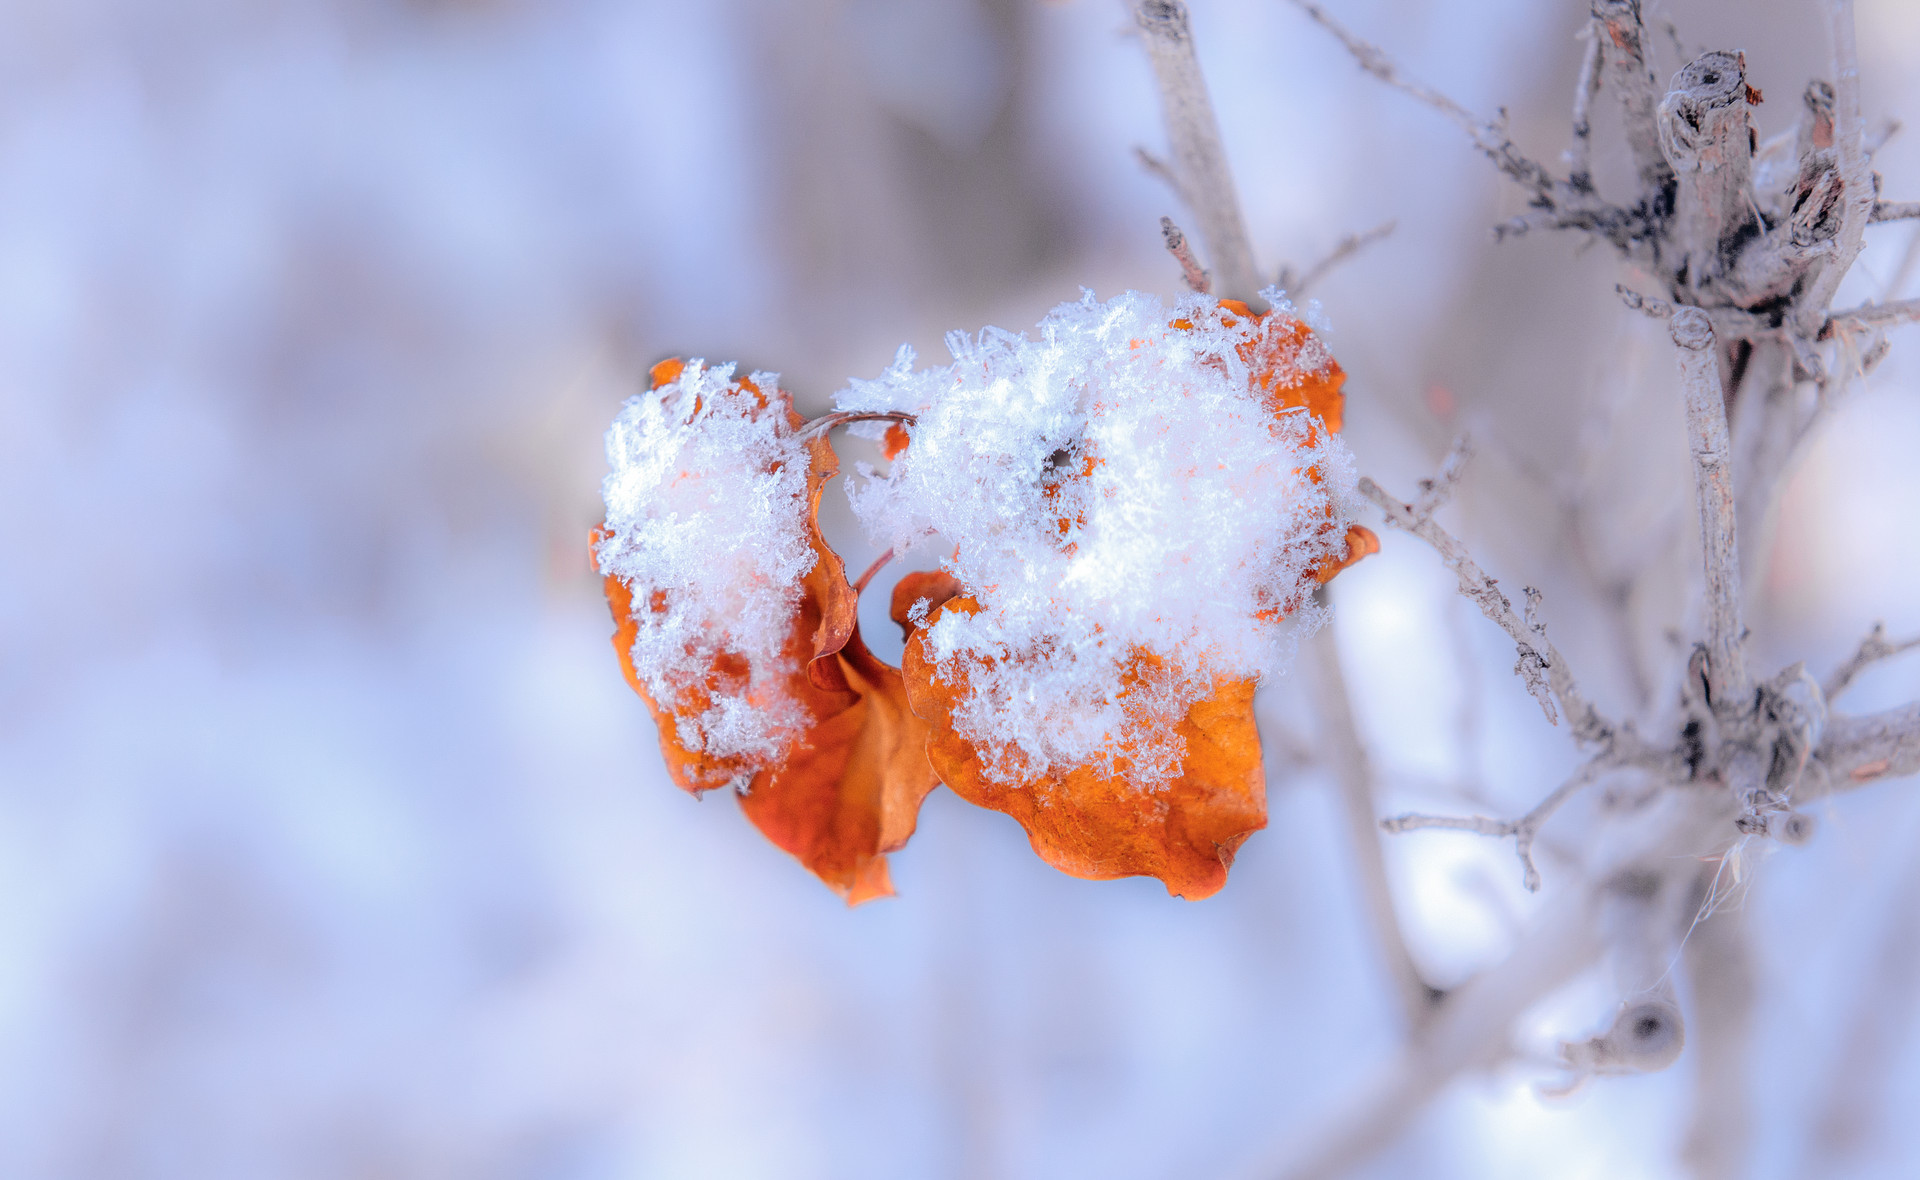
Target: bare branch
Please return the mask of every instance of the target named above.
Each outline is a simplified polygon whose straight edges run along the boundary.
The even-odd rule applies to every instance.
[[[1860,79],[1852,0],[1826,0],[1833,45],[1834,83],[1834,137],[1841,187],[1839,227],[1830,256],[1796,302],[1793,318],[1800,335],[1811,338],[1821,331],[1837,287],[1861,251],[1865,228],[1876,204],[1872,178],[1864,146],[1864,122],[1861,110]]]
[[[1920,202],[1902,202],[1876,201],[1870,219],[1870,223],[1881,223],[1907,219],[1920,219]]]
[[[1576,86],[1572,117],[1572,138],[1566,158],[1569,169],[1569,185],[1578,190],[1588,192],[1593,190],[1591,171],[1591,104],[1600,87],[1603,56],[1602,41],[1606,34],[1596,21],[1581,32],[1585,45]]]
[[[1397,221],[1391,219],[1362,233],[1350,233],[1342,238],[1328,255],[1310,267],[1297,279],[1287,267],[1282,268],[1277,286],[1290,297],[1298,298],[1340,264],[1355,255],[1369,245],[1388,237],[1397,228]]]
[[[1824,773],[1804,782],[1796,797],[1802,799],[1848,790],[1882,779],[1903,777],[1920,771],[1920,701],[1905,706],[1862,716],[1830,715],[1811,761]]]
[[[1829,704],[1843,694],[1860,672],[1875,662],[1896,656],[1920,646],[1920,636],[1901,641],[1889,642],[1885,637],[1884,623],[1877,621],[1854,653],[1830,675],[1822,685],[1823,695]]]
[[[1556,190],[1556,181],[1543,166],[1521,154],[1508,137],[1503,122],[1485,121],[1446,95],[1407,77],[1384,51],[1348,30],[1312,0],[1290,0],[1295,6],[1340,41],[1362,70],[1441,113],[1470,136],[1476,147],[1517,183],[1531,191],[1537,199],[1551,202]]]
[[[1164,216],[1159,220],[1165,246],[1182,268],[1184,281],[1192,292],[1207,295],[1211,289],[1211,277],[1194,256],[1184,234],[1170,218]]]
[[[1655,112],[1659,96],[1656,82],[1646,58],[1645,33],[1639,0],[1592,0],[1591,12],[1599,27],[1606,81],[1622,104],[1625,136],[1638,172],[1642,191],[1656,199],[1673,180],[1672,171],[1662,151]]]
[[[1516,841],[1516,852],[1523,866],[1523,881],[1528,891],[1538,891],[1541,884],[1540,875],[1532,858],[1532,847],[1541,826],[1573,795],[1596,779],[1601,771],[1610,767],[1610,760],[1604,755],[1586,762],[1566,781],[1531,810],[1517,819],[1504,821],[1482,816],[1451,817],[1416,814],[1407,814],[1380,821],[1381,830],[1397,834],[1415,830],[1436,829],[1469,831],[1498,838],[1513,836]]]
[[[1423,979],[1405,940],[1389,882],[1375,819],[1377,807],[1374,775],[1355,721],[1333,627],[1319,629],[1308,643],[1320,687],[1316,700],[1323,725],[1324,743],[1340,794],[1343,819],[1353,846],[1360,887],[1389,976],[1394,981],[1408,1029],[1417,1031],[1426,1023],[1439,993]],[[1325,599],[1324,586],[1315,597]]]
[[[1675,76],[1672,89],[1656,112],[1662,150],[1676,177],[1674,237],[1680,256],[1668,264],[1688,289],[1699,291],[1714,285],[1726,275],[1729,252],[1725,247],[1745,239],[1758,220],[1751,189],[1751,121],[1748,113],[1749,97],[1743,57],[1716,51],[1697,57]]]
[[[1643,312],[1652,318],[1664,321],[1672,318],[1675,309],[1674,305],[1666,300],[1654,296],[1644,295],[1622,284],[1616,283],[1615,292],[1629,309]]]
[[[1716,711],[1744,700],[1749,684],[1745,664],[1743,609],[1728,431],[1713,328],[1707,316],[1694,307],[1677,309],[1669,325],[1678,355],[1699,506],[1706,575],[1706,621],[1709,686]]]
[[[1392,498],[1370,478],[1362,477],[1358,490],[1382,509],[1389,523],[1410,532],[1431,544],[1458,578],[1460,591],[1515,640],[1520,656],[1515,668],[1551,723],[1558,723],[1552,706],[1555,698],[1567,714],[1577,741],[1609,744],[1626,739],[1628,734],[1609,723],[1584,699],[1567,663],[1550,642],[1525,624],[1493,580],[1472,560],[1461,544],[1431,520],[1418,517],[1412,505]]]
[[[1827,319],[1819,334],[1819,338],[1826,339],[1841,331],[1882,328],[1920,320],[1920,298],[1894,302],[1867,305],[1835,313]]]
[[[1195,53],[1187,9],[1179,0],[1140,0],[1134,11],[1154,69],[1174,163],[1186,199],[1194,214],[1222,296],[1249,301],[1256,300],[1260,284],[1212,104]]]
[[[1716,337],[1725,340],[1749,339],[1766,336],[1778,336],[1781,332],[1763,317],[1734,308],[1692,308],[1709,318]],[[1646,295],[1617,282],[1614,290],[1628,309],[1642,312],[1651,318],[1664,321],[1671,319],[1676,310],[1675,304],[1656,296]]]

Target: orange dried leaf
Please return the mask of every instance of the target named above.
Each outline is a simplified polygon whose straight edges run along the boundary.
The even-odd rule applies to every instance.
[[[909,711],[901,673],[870,655],[857,634],[857,592],[848,584],[842,560],[826,545],[816,517],[823,486],[839,469],[831,444],[823,437],[808,441],[808,538],[816,560],[802,580],[800,600],[783,648],[792,669],[777,688],[803,711],[807,723],[779,759],[717,758],[685,745],[673,711],[662,707],[647,690],[631,656],[638,629],[632,591],[615,576],[605,578],[605,589],[617,628],[613,641],[627,679],[652,714],[669,775],[694,795],[724,784],[746,784],[740,803],[751,823],[852,904],[893,893],[884,854],[902,846],[914,830],[919,805],[937,781],[925,756],[926,726]],[[705,673],[704,683],[675,685],[676,705],[695,713],[708,709],[717,691],[741,692],[747,681],[745,662],[723,653]],[[667,361],[654,368],[655,386],[677,379],[680,362]],[[789,428],[798,429],[803,420],[785,407]],[[741,384],[767,404],[767,394],[744,380]],[[653,601],[640,609],[665,610],[664,601]],[[596,551],[605,534],[597,528],[592,539]]]
[[[1026,831],[1037,854],[1063,872],[1094,880],[1149,874],[1164,882],[1170,894],[1196,900],[1221,889],[1239,845],[1266,822],[1264,776],[1258,734],[1252,711],[1253,682],[1220,679],[1209,696],[1191,705],[1175,727],[1187,749],[1180,775],[1153,790],[1144,789],[1121,773],[1104,774],[1089,765],[1051,772],[1027,782],[1002,783],[989,774],[979,748],[955,732],[952,712],[968,690],[964,662],[956,661],[954,682],[940,679],[925,650],[925,632],[916,632],[908,643],[902,666],[910,701],[931,729],[926,752],[940,779],[969,802],[1011,815]],[[959,596],[935,610],[979,611],[972,599]],[[1128,735],[1118,736],[1120,761],[1124,761]],[[1147,672],[1157,660],[1141,653]]]
[[[1315,572],[1315,579],[1323,585],[1330,581],[1335,575],[1366,557],[1380,551],[1380,542],[1377,535],[1370,529],[1357,524],[1349,527],[1346,538],[1348,549],[1344,558],[1325,564]]]

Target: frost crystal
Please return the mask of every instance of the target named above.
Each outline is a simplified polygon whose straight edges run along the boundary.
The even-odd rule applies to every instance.
[[[676,379],[627,400],[605,437],[611,472],[603,483],[607,535],[596,551],[602,573],[617,577],[631,589],[637,633],[631,653],[635,668],[656,705],[675,716],[680,743],[715,759],[773,760],[807,720],[785,686],[799,662],[788,646],[801,595],[800,583],[817,559],[807,539],[807,452],[795,435],[775,374],[758,373],[736,382],[731,364],[709,369],[696,359]]]
[[[1004,783],[1087,765],[1152,785],[1179,774],[1185,750],[1173,726],[1222,679],[1262,678],[1284,672],[1302,628],[1318,622],[1310,597],[1316,570],[1343,557],[1355,507],[1351,457],[1336,435],[1304,408],[1276,410],[1268,397],[1328,374],[1333,360],[1314,336],[1280,312],[1256,323],[1195,295],[1169,308],[1150,295],[1129,292],[1103,304],[1088,293],[1048,314],[1033,339],[989,327],[976,339],[950,334],[951,366],[915,371],[907,348],[876,381],[856,381],[837,398],[842,410],[904,410],[918,415],[908,449],[883,477],[864,465],[850,494],[855,512],[876,543],[901,552],[939,536],[954,549],[945,564],[983,609],[972,615],[949,609],[924,640],[944,682],[969,686],[955,713],[956,730],[981,749],[990,776]]]

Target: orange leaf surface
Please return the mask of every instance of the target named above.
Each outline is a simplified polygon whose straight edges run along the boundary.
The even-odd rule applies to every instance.
[[[884,854],[902,846],[914,830],[920,803],[937,782],[925,754],[926,726],[909,711],[901,673],[870,655],[857,634],[857,594],[846,580],[843,563],[825,543],[816,522],[821,492],[839,466],[829,443],[823,436],[809,441],[809,539],[817,561],[803,579],[801,599],[784,649],[794,670],[779,687],[803,709],[810,723],[776,762],[761,765],[742,757],[716,758],[682,744],[674,714],[660,706],[646,690],[631,657],[637,629],[632,592],[618,577],[607,576],[604,586],[617,629],[613,641],[628,682],[652,713],[669,774],[679,786],[695,795],[723,784],[746,782],[740,806],[756,827],[852,904],[893,893]],[[745,684],[745,668],[737,658],[722,654],[701,684],[676,686],[679,706],[704,711],[717,689]],[[667,361],[653,369],[655,387],[675,379],[682,369],[678,361]],[[788,409],[789,424],[797,429],[801,420]]]
[[[1172,895],[1199,900],[1220,890],[1239,845],[1266,822],[1264,773],[1252,706],[1254,683],[1243,680],[1219,680],[1210,696],[1192,705],[1175,727],[1187,746],[1181,775],[1157,789],[1145,790],[1121,774],[1105,775],[1086,765],[1018,784],[999,783],[987,774],[979,749],[954,731],[952,711],[967,691],[964,663],[955,682],[942,681],[924,649],[925,632],[917,630],[907,645],[902,668],[913,709],[932,726],[926,753],[942,781],[968,801],[1011,815],[1025,828],[1035,852],[1051,865],[1074,876],[1093,879],[1146,875],[1160,879]],[[973,599],[957,596],[933,611],[930,622],[946,610],[979,611]],[[1146,676],[1157,662],[1148,652],[1138,661]],[[1120,735],[1118,755],[1124,760],[1128,737]]]

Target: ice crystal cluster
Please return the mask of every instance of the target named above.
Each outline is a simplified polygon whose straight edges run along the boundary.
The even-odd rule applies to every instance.
[[[603,483],[607,534],[595,551],[602,572],[625,582],[634,595],[632,663],[652,699],[677,717],[678,738],[687,748],[717,758],[771,759],[780,755],[804,719],[783,684],[797,667],[797,656],[787,648],[801,594],[800,582],[817,559],[808,539],[807,453],[794,433],[776,374],[760,373],[735,381],[732,364],[710,368],[695,359],[670,381],[627,400],[607,434],[606,449],[611,471]]]
[[[1196,295],[1168,307],[1149,294],[1128,293],[1102,303],[1088,293],[1051,311],[1032,337],[996,329],[948,336],[951,365],[917,370],[907,348],[877,380],[855,382],[836,399],[843,410],[903,410],[917,415],[909,447],[883,476],[865,465],[850,491],[854,510],[875,542],[901,553],[940,538],[944,563],[982,610],[941,614],[925,639],[945,681],[970,686],[955,713],[956,730],[982,748],[992,777],[1007,782],[1085,764],[1154,784],[1178,775],[1184,748],[1173,724],[1220,679],[1254,679],[1283,672],[1302,627],[1318,622],[1309,596],[1316,568],[1342,557],[1353,510],[1354,469],[1343,443],[1304,409],[1273,410],[1242,353],[1260,329]],[[1285,386],[1332,363],[1311,336],[1290,351],[1268,384]]]

